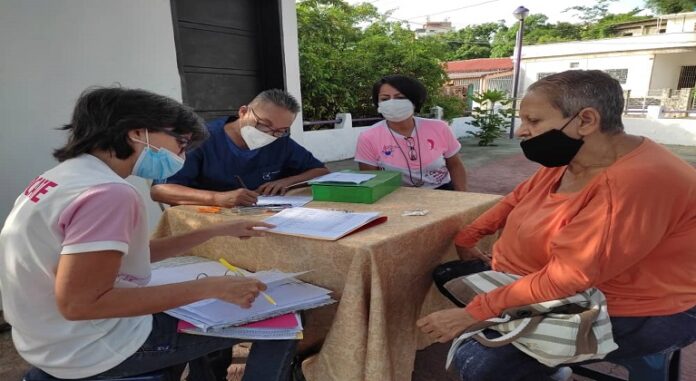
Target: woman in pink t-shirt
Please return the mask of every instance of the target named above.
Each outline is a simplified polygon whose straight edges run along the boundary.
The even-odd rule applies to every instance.
[[[466,191],[466,173],[463,164],[457,155],[461,146],[446,123],[438,120],[415,117],[414,112],[419,112],[427,96],[426,88],[417,80],[403,75],[390,75],[382,78],[374,84],[372,97],[375,105],[385,119],[375,124],[369,129],[361,133],[358,139],[355,156],[361,170],[389,170],[402,172],[402,185],[409,186],[462,191]]]

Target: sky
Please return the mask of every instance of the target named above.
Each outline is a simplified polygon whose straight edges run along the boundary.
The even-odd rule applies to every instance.
[[[549,17],[549,22],[554,23],[559,21],[574,22],[579,22],[578,18],[571,12],[562,13],[564,9],[574,6],[591,6],[595,4],[595,0],[460,0],[456,1],[450,0],[346,0],[351,4],[366,2],[371,3],[377,7],[382,14],[393,9],[392,17],[410,22],[411,29],[418,29],[430,16],[430,21],[451,21],[455,28],[459,29],[469,25],[505,20],[506,26],[517,22],[512,13],[518,6],[522,5],[529,9],[531,13],[542,13]],[[609,12],[614,13],[624,13],[636,8],[645,8],[644,0],[618,0],[610,5]],[[648,10],[640,14],[651,14]]]

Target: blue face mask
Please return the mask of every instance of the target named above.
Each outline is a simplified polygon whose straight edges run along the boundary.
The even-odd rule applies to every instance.
[[[134,166],[132,173],[134,175],[143,178],[157,180],[163,180],[169,178],[181,169],[184,164],[184,159],[165,148],[158,148],[152,147],[149,143],[149,136],[146,129],[146,143],[136,139],[131,140],[147,145],[140,154]]]

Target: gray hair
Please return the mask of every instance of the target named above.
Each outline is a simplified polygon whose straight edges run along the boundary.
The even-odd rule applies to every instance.
[[[606,73],[598,70],[570,70],[544,77],[531,85],[527,90],[529,93],[533,91],[544,95],[555,108],[562,112],[564,117],[569,117],[574,115],[584,108],[589,107],[596,109],[600,116],[600,132],[614,134],[624,130],[621,118],[624,105],[623,91],[619,82]]]
[[[294,96],[283,90],[279,89],[268,89],[270,90],[265,90],[258,94],[258,95],[249,103],[253,105],[262,102],[267,102],[286,109],[296,114],[300,111],[300,107],[298,102]]]

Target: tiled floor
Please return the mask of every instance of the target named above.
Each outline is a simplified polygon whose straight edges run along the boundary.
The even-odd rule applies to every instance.
[[[486,193],[505,194],[536,170],[537,165],[526,160],[522,154],[516,141],[511,141],[506,139],[498,141],[498,146],[492,147],[478,147],[472,139],[462,140],[463,145],[460,155],[467,168],[469,186],[471,191]],[[444,361],[449,345],[442,344],[432,346],[422,351],[417,354],[413,381],[454,380],[446,375],[444,371]],[[19,381],[28,365],[18,356],[11,342],[10,332],[0,332],[0,381]],[[682,373],[681,380],[686,381],[696,381],[696,343],[687,348],[682,353]],[[696,166],[696,147],[669,146],[671,150]],[[352,168],[358,168],[352,160],[346,160],[327,164],[333,170]],[[602,370],[625,378],[626,372],[622,369],[613,365],[598,365]],[[584,380],[576,375],[575,380]]]

